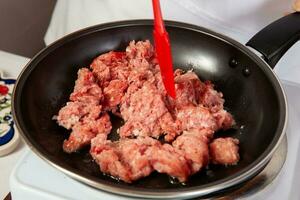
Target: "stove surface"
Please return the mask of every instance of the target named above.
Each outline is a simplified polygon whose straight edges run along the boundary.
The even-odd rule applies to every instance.
[[[300,192],[297,187],[300,183],[300,174],[298,170],[300,166],[300,152],[299,146],[300,142],[300,85],[286,81],[282,81],[287,97],[289,109],[289,118],[288,129],[286,134],[287,138],[287,153],[285,162],[281,170],[286,151],[286,147],[283,143],[274,155],[271,162],[261,174],[256,177],[257,181],[253,181],[249,184],[235,192],[229,194],[229,197],[236,199],[244,199],[255,200],[253,199],[278,200],[286,199],[293,200],[300,199]],[[73,199],[105,199],[109,200],[120,199],[129,199],[131,198],[116,195],[92,188],[77,181],[72,179],[49,165],[29,150],[15,167],[10,177],[10,187],[13,200],[40,199],[46,200]],[[281,168],[280,174],[276,177],[277,173]]]

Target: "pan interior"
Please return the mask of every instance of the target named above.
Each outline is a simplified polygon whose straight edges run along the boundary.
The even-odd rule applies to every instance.
[[[58,126],[52,118],[67,101],[69,96],[73,89],[79,67],[87,67],[96,56],[111,50],[124,50],[130,40],[139,40],[152,39],[152,25],[148,25],[122,26],[102,30],[95,28],[74,34],[52,45],[33,60],[22,76],[16,89],[15,108],[18,123],[22,133],[33,146],[45,157],[60,166],[81,176],[106,184],[124,187],[154,189],[188,188],[192,186],[201,186],[228,178],[237,174],[256,161],[269,147],[271,142],[279,138],[278,125],[280,121],[280,112],[282,112],[279,101],[280,99],[274,81],[274,77],[245,52],[240,50],[237,46],[209,34],[176,26],[169,26],[168,29],[171,40],[174,66],[188,70],[193,69],[202,80],[211,80],[219,91],[223,92],[225,100],[225,108],[233,114],[237,124],[236,128],[216,133],[216,137],[231,136],[240,139],[240,152],[241,160],[237,165],[228,167],[210,165],[207,170],[203,170],[194,176],[184,185],[171,183],[168,176],[155,173],[130,185],[113,179],[101,173],[98,166],[94,163],[88,152],[88,147],[77,153],[67,154],[62,151],[62,141],[68,137],[68,131]],[[112,135],[116,134],[116,129],[122,124],[118,118],[113,117],[113,130]],[[237,67],[230,67],[229,62],[232,57],[238,61]],[[250,75],[246,77],[242,71],[247,67],[250,71]]]

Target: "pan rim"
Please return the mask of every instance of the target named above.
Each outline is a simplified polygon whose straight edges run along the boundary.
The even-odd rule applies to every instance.
[[[17,115],[18,113],[17,102],[20,102],[18,95],[21,91],[28,76],[38,62],[55,49],[60,46],[75,39],[79,38],[92,33],[109,29],[130,26],[136,26],[153,25],[153,20],[126,20],[124,21],[112,22],[93,26],[71,33],[54,42],[42,50],[31,59],[23,69],[18,77],[13,91],[12,112],[16,125],[22,137],[33,152],[52,166],[73,178],[98,189],[108,192],[127,196],[153,198],[188,198],[207,195],[213,193],[226,189],[247,180],[261,170],[270,159],[282,140],[286,131],[288,118],[287,99],[281,83],[278,77],[270,67],[263,59],[256,55],[244,45],[233,39],[200,26],[174,21],[166,21],[167,26],[175,27],[189,30],[199,32],[203,34],[208,35],[234,46],[239,50],[243,52],[257,63],[260,63],[259,66],[273,77],[277,86],[277,92],[281,93],[279,101],[284,112],[282,127],[277,126],[276,135],[280,134],[276,141],[272,140],[264,152],[252,163],[237,173],[226,178],[207,184],[187,188],[165,189],[153,189],[139,188],[138,192],[135,188],[128,186],[113,184],[109,184],[91,179],[93,177],[86,177],[82,175],[76,174],[76,170],[68,169],[61,165],[56,163],[54,159],[44,151],[34,145],[29,137],[27,132],[20,124],[21,118]]]

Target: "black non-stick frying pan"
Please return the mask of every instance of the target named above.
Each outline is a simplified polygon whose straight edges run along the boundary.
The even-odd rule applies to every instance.
[[[239,139],[241,160],[236,166],[229,167],[212,165],[208,168],[191,177],[185,185],[171,183],[168,176],[161,174],[153,173],[148,177],[130,184],[115,180],[101,173],[88,152],[89,148],[84,149],[78,153],[68,154],[63,152],[62,147],[63,140],[68,137],[68,131],[58,126],[52,118],[68,100],[69,95],[72,91],[79,67],[87,67],[97,55],[113,50],[123,50],[131,40],[139,40],[152,39],[152,21],[146,20],[125,21],[98,25],[76,32],[61,39],[47,47],[34,57],[27,65],[19,77],[13,94],[13,115],[19,131],[27,143],[36,154],[55,167],[72,177],[89,185],[109,192],[137,197],[166,198],[187,198],[199,196],[211,195],[229,188],[237,186],[250,179],[263,169],[268,162],[284,135],[287,121],[287,106],[285,96],[279,81],[271,69],[290,46],[298,40],[300,28],[300,14],[294,13],[283,18],[268,26],[246,44],[261,52],[262,58],[253,53],[249,48],[229,38],[198,26],[175,22],[166,22],[171,41],[174,65],[184,69],[189,69],[193,68],[202,80],[211,80],[224,95],[226,108],[232,113],[237,123],[236,128],[223,132],[218,132],[215,136],[231,136]],[[120,120],[113,118],[113,136],[120,125]]]

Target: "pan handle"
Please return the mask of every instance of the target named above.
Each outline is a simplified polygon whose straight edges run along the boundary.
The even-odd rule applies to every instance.
[[[276,64],[289,48],[300,39],[300,13],[296,12],[281,18],[267,26],[251,38],[245,45],[249,46],[253,48],[262,54],[266,62],[273,68],[274,68]]]

